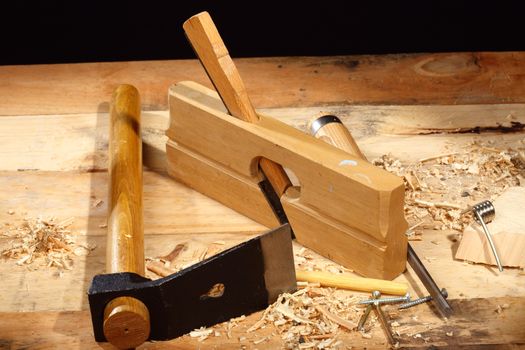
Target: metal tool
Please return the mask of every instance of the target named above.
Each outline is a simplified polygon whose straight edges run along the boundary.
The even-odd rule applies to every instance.
[[[364,305],[373,304],[380,304],[391,303],[406,302],[410,301],[410,294],[406,292],[405,296],[399,297],[392,297],[377,299],[369,299],[360,301],[358,304]]]
[[[409,301],[398,306],[398,309],[405,309],[424,303],[432,300],[433,299],[431,295],[427,296],[410,301]],[[442,290],[441,288],[441,293],[445,299],[448,297],[448,293],[444,287]]]
[[[358,146],[350,133],[338,117],[331,115],[317,118],[310,123],[310,132],[316,137],[322,137],[323,140],[359,158],[366,159],[360,150]],[[428,271],[417,255],[412,246],[408,242],[407,255],[407,262],[409,263],[432,297],[437,309],[443,317],[448,317],[452,313],[452,309],[450,305],[443,296],[440,289],[437,285]]]
[[[363,314],[359,320],[357,328],[360,331],[364,331],[364,326],[371,311],[373,307],[373,304],[369,304],[365,310]],[[372,299],[370,300],[377,300],[381,295],[381,294],[378,290],[372,292]]]
[[[492,238],[490,233],[486,224],[490,222],[494,219],[495,215],[495,209],[493,205],[488,199],[473,206],[472,209],[476,222],[482,226],[484,232],[496,261],[499,271],[502,272],[503,268],[499,256]]]
[[[384,331],[387,337],[389,343],[393,346],[396,342],[393,336],[392,332],[385,315],[379,303],[376,303],[372,305],[374,305],[376,313]]]
[[[432,277],[413,249],[410,244],[408,245],[407,260],[408,262],[425,287],[432,297],[434,304],[443,317],[448,317],[452,314],[453,310],[448,302],[441,293],[441,290],[433,279]]]

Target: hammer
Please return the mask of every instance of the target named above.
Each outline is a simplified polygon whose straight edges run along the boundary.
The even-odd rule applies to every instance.
[[[109,155],[109,174],[108,223],[106,261],[106,273],[132,272],[144,276],[145,271],[143,221],[142,170],[142,146],[140,132],[140,96],[136,88],[130,85],[120,85],[113,93],[110,110]],[[137,347],[148,339],[150,331],[150,318],[148,309],[143,302],[135,298],[127,296],[113,298],[105,307],[104,312],[103,331],[107,340],[118,348],[125,349]]]
[[[125,349],[137,347],[147,340],[166,340],[178,337],[202,326],[208,327],[235,317],[263,309],[276,300],[280,293],[295,291],[296,287],[290,226],[286,224],[235,246],[161,279],[151,280],[145,277],[144,254],[142,183],[142,156],[140,132],[140,105],[138,92],[133,86],[123,85],[117,88],[113,95],[110,112],[109,161],[110,184],[109,189],[107,260],[106,274],[95,275],[88,291],[88,296],[95,339],[99,342],[108,341],[118,348]]]

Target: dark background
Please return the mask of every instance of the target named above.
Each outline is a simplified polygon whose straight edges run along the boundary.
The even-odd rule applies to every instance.
[[[14,1],[0,5],[0,31],[1,47],[0,64],[24,64],[195,58],[181,27],[184,20],[205,9],[210,12],[229,50],[232,57],[330,55],[463,51],[512,51],[525,49],[525,15],[518,2],[446,1],[323,1],[315,0],[293,1],[213,1],[183,0],[134,2],[130,1]]]

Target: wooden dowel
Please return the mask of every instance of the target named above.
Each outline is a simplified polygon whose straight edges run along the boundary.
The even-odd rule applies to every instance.
[[[358,291],[371,292],[378,289],[382,294],[405,295],[408,290],[408,285],[403,283],[385,280],[359,277],[348,274],[335,274],[323,272],[296,270],[296,277],[298,281],[301,281],[313,283],[318,283],[322,286],[353,290]]]
[[[109,155],[109,175],[108,222],[106,266],[106,273],[131,272],[141,275],[145,275],[144,250],[142,182],[142,145],[140,133],[140,98],[137,89],[130,85],[120,85],[113,94],[110,109]],[[105,307],[103,328],[106,339],[118,348],[125,349],[133,348],[138,346],[148,339],[150,331],[149,313],[147,308],[140,300],[130,297],[118,297],[109,302]]]
[[[208,12],[201,12],[184,22],[183,27],[187,37],[191,44],[230,114],[235,117],[248,122],[253,123],[257,122],[259,118],[248,96],[245,86],[235,65],[215,25]],[[259,163],[260,167],[278,195],[280,197],[292,184],[282,166],[270,160],[262,158]]]

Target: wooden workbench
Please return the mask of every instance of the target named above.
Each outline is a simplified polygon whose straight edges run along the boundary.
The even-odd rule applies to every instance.
[[[54,268],[32,271],[9,260],[0,260],[0,349],[37,348],[97,349],[111,347],[93,341],[86,292],[93,275],[104,272],[106,219],[108,103],[113,89],[120,83],[134,84],[142,94],[143,110],[145,227],[147,256],[163,255],[179,242],[189,242],[191,248],[209,247],[218,240],[224,241],[226,248],[264,231],[264,227],[173,181],[165,173],[164,131],[168,122],[167,93],[169,84],[183,80],[193,80],[212,87],[197,60],[176,61],[101,63],[0,67],[0,222],[14,225],[27,216],[51,216],[63,219],[74,217],[73,230],[78,233],[77,241],[97,244],[89,256],[77,258],[72,270],[59,273]],[[493,139],[502,144],[523,146],[525,115],[525,54],[512,52],[338,57],[259,58],[235,60],[254,104],[259,110],[303,130],[308,119],[321,111],[340,115],[369,159],[389,153],[407,163],[443,152],[447,143],[465,144],[475,139]],[[401,320],[407,324],[426,324],[422,337],[404,337],[399,344],[404,347],[425,348],[431,346],[447,348],[513,348],[525,344],[525,277],[521,270],[510,268],[497,275],[492,268],[455,261],[452,256],[453,243],[447,231],[425,231],[422,241],[412,243],[418,254],[436,257],[427,266],[439,285],[447,288],[457,315],[445,322],[435,316],[429,307],[424,306],[404,312]],[[167,343],[147,343],[142,348],[239,348],[240,327],[231,339],[213,337],[201,343],[187,336]],[[386,341],[379,327],[368,340],[355,332],[344,335],[346,345],[360,348],[385,348]],[[424,292],[410,269],[397,280],[410,281],[412,293],[422,296]],[[262,344],[244,343],[247,348],[280,348],[281,339],[277,336]],[[248,326],[261,316],[256,314],[249,317]],[[506,130],[509,114],[515,123]],[[509,304],[502,312],[495,312],[499,305]],[[0,237],[0,247],[8,242]],[[454,337],[444,335],[453,330]]]

